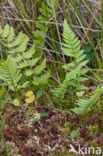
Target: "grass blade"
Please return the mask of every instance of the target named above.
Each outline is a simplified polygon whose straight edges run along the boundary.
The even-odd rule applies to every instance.
[[[3,133],[1,129],[0,130],[0,135],[4,145],[6,153],[7,156],[10,156],[9,153],[5,139],[3,135]]]

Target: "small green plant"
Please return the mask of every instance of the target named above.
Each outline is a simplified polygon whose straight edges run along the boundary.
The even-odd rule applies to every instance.
[[[6,60],[1,61],[0,66],[0,78],[3,82],[4,80],[4,84],[8,85],[9,88],[14,91],[17,91],[22,88],[28,88],[32,86],[33,87],[36,89],[40,88],[39,92],[38,93],[40,98],[40,92],[42,96],[46,86],[45,84],[46,84],[50,76],[50,72],[47,72],[47,74],[43,74],[43,71],[46,67],[46,59],[42,60],[41,57],[42,56],[35,55],[35,47],[34,43],[33,46],[28,50],[26,50],[28,47],[29,38],[24,33],[20,32],[16,38],[15,40],[14,38],[15,36],[14,29],[8,25],[6,25],[3,30],[0,26],[0,39],[3,46],[7,48],[6,53],[8,55]],[[40,62],[42,63],[39,63]]]
[[[70,136],[71,138],[75,138],[79,136],[80,134],[81,133],[75,130],[73,130],[72,132],[71,130]]]
[[[86,58],[84,59],[91,61],[93,61],[94,57],[94,53],[92,48],[90,44],[85,44],[84,47],[84,52],[86,56]]]
[[[63,66],[63,68],[67,70],[68,71],[66,75],[64,80],[60,86],[60,87],[55,89],[54,92],[56,98],[64,98],[64,96],[68,87],[73,86],[71,87],[76,88],[76,90],[83,90],[88,88],[86,87],[80,83],[83,82],[88,79],[83,75],[89,70],[83,67],[87,64],[87,62],[89,61],[85,60],[84,50],[80,50],[80,42],[73,32],[71,30],[69,26],[66,21],[65,19],[64,23],[64,27],[63,36],[64,42],[62,46],[62,49],[63,51],[67,56],[72,58],[72,62],[71,62],[68,64]]]

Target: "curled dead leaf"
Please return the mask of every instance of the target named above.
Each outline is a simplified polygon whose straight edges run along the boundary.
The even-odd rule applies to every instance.
[[[33,102],[35,100],[35,96],[33,92],[32,91],[28,91],[25,95],[26,96],[25,100],[27,104],[28,102],[28,104]]]

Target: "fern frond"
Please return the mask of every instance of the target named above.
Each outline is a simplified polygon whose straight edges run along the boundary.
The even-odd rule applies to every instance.
[[[63,49],[63,51],[67,56],[71,56],[74,57],[76,62],[79,62],[83,60],[84,60],[85,56],[84,54],[84,50],[80,50],[80,42],[76,36],[75,36],[74,32],[72,32],[69,26],[70,25],[68,25],[66,20],[64,20],[64,23],[63,36],[64,41],[62,51]],[[80,61],[78,60],[79,58],[80,60]]]
[[[17,65],[14,59],[10,58],[8,58],[7,61],[5,61],[0,64],[0,80],[5,81],[5,82],[9,87],[10,89],[14,91],[16,89],[17,85],[20,80],[22,75],[21,76],[19,69],[17,72]]]
[[[85,99],[79,99],[77,105],[80,106],[72,109],[71,109],[74,113],[79,114],[86,114],[89,110],[90,112],[90,110],[94,103],[95,104],[97,102],[100,96],[103,92],[103,84],[101,87],[99,85],[94,93],[95,94],[90,97],[91,98]]]
[[[39,23],[40,22],[35,22],[36,28],[40,31],[35,31],[33,32],[35,40],[34,38],[34,41],[35,45],[39,47],[40,47],[42,48],[38,51],[42,51],[43,46],[45,42],[46,35],[49,27],[49,24]],[[39,8],[40,12],[40,16],[38,18],[39,21],[42,21],[49,22],[51,17],[52,17],[53,13],[52,9],[53,11],[52,6],[50,0],[46,1],[47,2],[43,1],[41,4],[40,10]],[[53,0],[54,7],[57,8],[57,6],[58,0]]]
[[[86,86],[79,84],[85,80],[88,80],[83,78],[83,74],[85,74],[88,70],[83,67],[87,64],[88,61],[85,60],[84,50],[80,50],[80,42],[76,36],[75,36],[74,32],[72,32],[66,20],[64,20],[63,38],[64,42],[63,43],[62,49],[65,54],[70,57],[73,57],[73,61],[72,62],[68,64],[63,66],[63,68],[67,70],[68,72],[65,77],[64,81],[63,82],[59,88],[54,89],[54,93],[56,97],[64,98],[64,95],[69,86],[72,86],[81,90],[87,88],[85,87]]]
[[[7,57],[7,60],[2,63],[1,61],[0,72],[0,80],[4,81],[5,84],[9,86],[10,89],[14,91],[14,90],[18,89],[32,86],[33,84],[37,86],[43,85],[47,83],[49,76],[50,78],[50,73],[42,75],[43,71],[46,66],[46,59],[44,59],[40,64],[39,62],[41,58],[41,56],[39,55],[35,55],[35,44],[27,50],[27,45],[29,41],[29,37],[24,34],[25,33],[20,32],[14,40],[14,38],[15,34],[13,28],[8,25],[6,25],[3,30],[0,26],[0,37],[3,43],[3,46],[7,48],[7,52],[9,53],[9,57]],[[28,75],[30,80],[28,82]],[[37,80],[37,81],[35,84],[34,81]]]

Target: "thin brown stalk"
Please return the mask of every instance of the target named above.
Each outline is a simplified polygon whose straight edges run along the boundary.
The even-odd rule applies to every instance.
[[[1,26],[4,27],[4,26],[3,13],[3,8],[5,1],[3,3],[3,0],[2,0],[0,4],[0,18]]]
[[[87,38],[91,28],[94,20],[94,17],[92,17],[91,21],[84,36],[81,43],[82,43],[82,46],[84,44]],[[95,9],[94,14],[95,16],[97,12],[96,11],[96,7]]]
[[[60,44],[61,50],[62,48],[62,43],[60,35],[59,30],[57,19],[54,6],[53,1],[51,0],[52,7],[55,21],[57,31]],[[63,56],[63,62],[65,63],[66,62],[65,59],[64,54]]]

